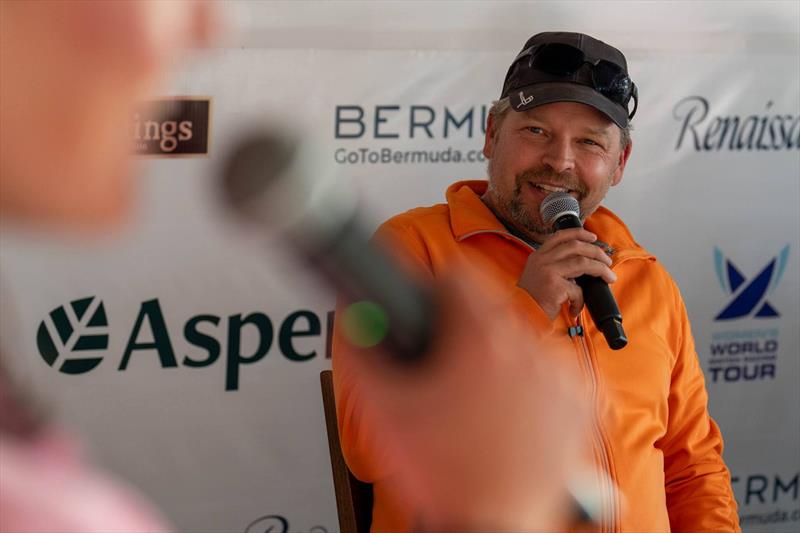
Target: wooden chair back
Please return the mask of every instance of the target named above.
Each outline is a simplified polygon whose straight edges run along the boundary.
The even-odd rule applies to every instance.
[[[365,483],[355,478],[347,466],[341,448],[337,423],[332,373],[329,369],[320,373],[321,388],[333,476],[339,523],[341,533],[369,533],[372,516],[373,492],[371,484]]]

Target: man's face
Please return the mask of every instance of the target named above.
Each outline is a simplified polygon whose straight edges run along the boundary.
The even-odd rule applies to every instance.
[[[566,190],[580,202],[581,218],[589,216],[600,204],[610,187],[621,181],[625,164],[630,154],[630,146],[623,150],[620,143],[621,131],[612,121],[590,106],[573,102],[558,102],[540,106],[524,112],[507,111],[498,122],[490,117],[483,152],[488,159],[489,188],[483,198],[499,215],[539,243],[553,230],[544,224],[539,213],[539,206],[546,196],[557,190]]]
[[[134,102],[148,97],[164,68],[186,47],[203,44],[209,33],[209,5],[193,1],[41,1],[0,2],[0,203],[3,218],[50,226],[66,224],[93,228],[118,220],[127,213],[132,195],[131,141],[128,137]]]

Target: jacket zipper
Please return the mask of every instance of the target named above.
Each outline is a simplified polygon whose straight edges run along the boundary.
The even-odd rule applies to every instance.
[[[593,416],[592,421],[592,428],[595,439],[595,444],[599,450],[602,470],[601,474],[600,485],[607,518],[603,522],[601,531],[618,531],[616,512],[616,492],[613,485],[615,482],[611,467],[611,463],[606,446],[606,439],[603,433],[598,416]],[[582,323],[582,316],[578,315],[576,325],[581,333],[577,335],[579,339],[580,351],[583,356],[590,379],[591,389],[591,396],[596,411],[599,411],[599,402],[597,370],[592,360],[585,338],[585,329]]]
[[[617,518],[617,494],[614,486],[615,480],[612,472],[611,463],[606,445],[606,439],[597,416],[592,418],[592,429],[594,444],[599,450],[601,458],[601,466],[603,470],[600,482],[601,494],[608,519],[601,526],[601,532],[609,531],[616,532],[620,530]],[[595,410],[599,412],[599,403],[597,370],[592,360],[585,338],[585,329],[582,324],[582,311],[576,321],[580,347],[591,383],[591,396],[595,405]],[[478,234],[487,233],[497,234],[520,244],[532,251],[536,251],[531,245],[519,238],[505,231],[497,230],[480,230],[460,236],[459,241]],[[616,264],[612,265],[612,269],[629,257],[622,257]]]
[[[583,325],[584,308],[576,318],[576,325],[580,333],[578,342],[590,375],[592,397],[597,416],[592,417],[592,426],[599,448],[603,470],[601,482],[601,490],[608,502],[608,519],[602,526],[602,532],[609,528],[613,533],[621,530],[618,514],[619,507],[618,494],[616,487],[616,481],[612,467],[609,451],[608,441],[603,431],[600,421],[599,385],[596,366],[590,353],[586,339],[586,329]],[[634,257],[624,254],[618,254],[610,269],[614,270],[622,263]]]

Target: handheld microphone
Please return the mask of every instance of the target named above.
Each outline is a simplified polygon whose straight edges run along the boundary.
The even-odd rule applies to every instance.
[[[222,174],[222,192],[228,206],[249,224],[265,231],[278,231],[286,245],[333,289],[342,293],[351,303],[344,311],[342,331],[349,342],[360,347],[379,346],[394,359],[407,363],[421,360],[431,343],[437,320],[436,307],[432,292],[401,270],[377,244],[373,243],[359,216],[354,192],[346,180],[321,172],[322,166],[315,159],[319,154],[311,151],[306,144],[285,135],[259,132],[245,137],[233,148]]]
[[[607,283],[601,278],[588,275],[582,275],[575,280],[582,290],[585,304],[596,326],[603,334],[610,348],[614,350],[620,349],[626,346],[628,341],[622,325],[622,317],[613,295]],[[572,228],[581,228],[582,224],[579,217],[580,209],[578,201],[566,192],[554,192],[547,196],[540,206],[540,213],[544,222],[552,225],[557,230]]]

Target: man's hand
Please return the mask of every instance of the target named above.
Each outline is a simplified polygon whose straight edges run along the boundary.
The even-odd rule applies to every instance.
[[[573,280],[582,275],[586,274],[604,279],[609,284],[616,281],[616,275],[610,268],[612,261],[601,248],[593,244],[597,240],[597,236],[581,227],[558,231],[544,241],[539,249],[530,254],[522,274],[517,285],[528,292],[551,319],[555,319],[564,303],[569,301],[569,311],[575,317],[584,305],[582,290]]]

